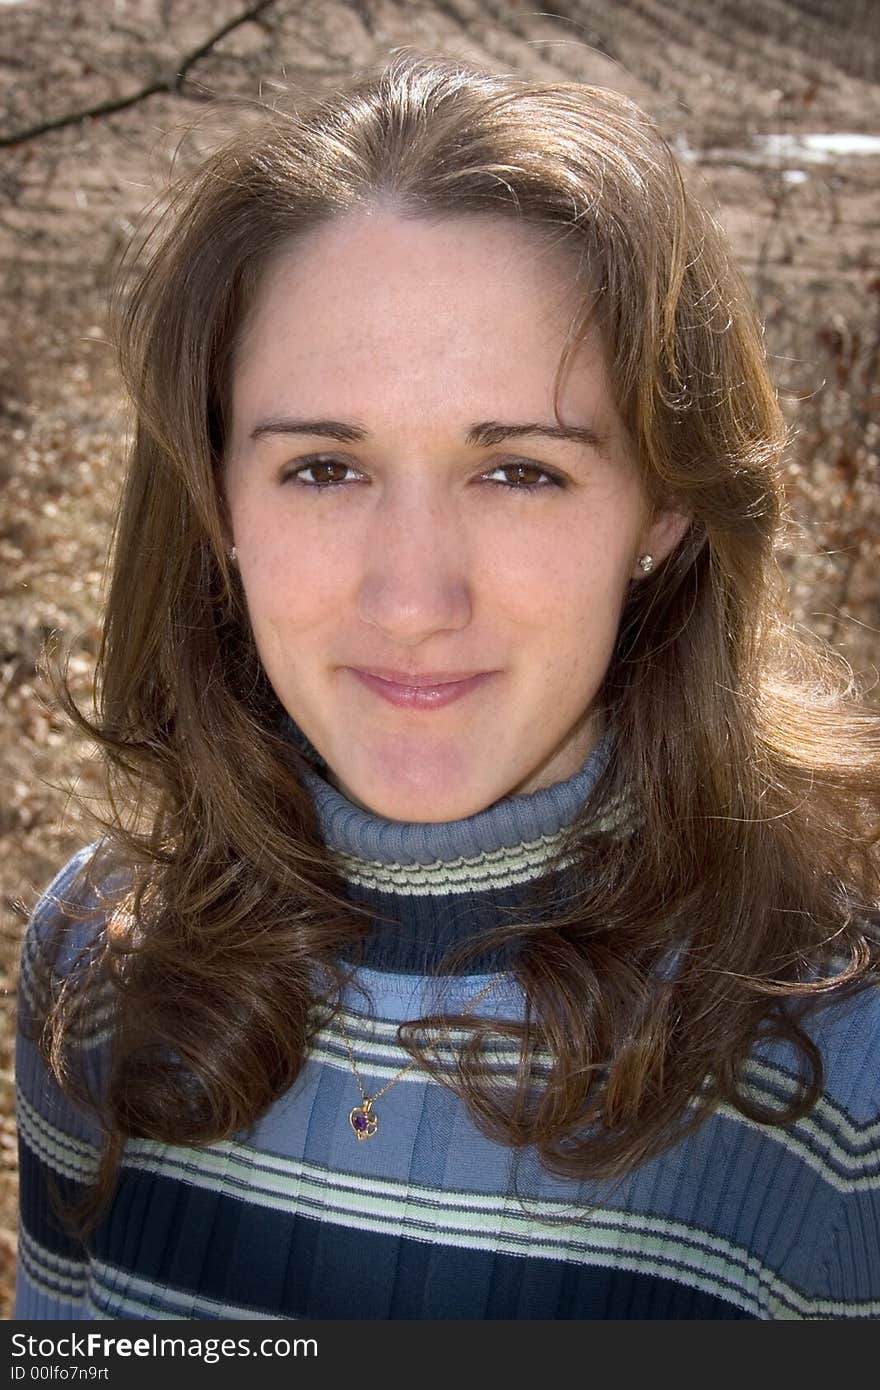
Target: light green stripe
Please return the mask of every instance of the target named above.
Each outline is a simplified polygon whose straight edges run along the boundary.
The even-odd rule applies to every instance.
[[[870,1122],[860,1125],[849,1118],[842,1108],[832,1103],[825,1097],[820,1097],[809,1114],[808,1120],[827,1125],[830,1135],[838,1134],[845,1138],[853,1147],[868,1145],[873,1141],[880,1144],[880,1121]],[[779,1087],[784,1087],[788,1095],[794,1096],[798,1089],[796,1081],[778,1068],[755,1059],[749,1059],[745,1067],[748,1077],[754,1076],[758,1084],[763,1080],[768,1086],[775,1081]]]
[[[791,1128],[764,1125],[742,1114],[727,1104],[717,1106],[716,1114],[745,1128],[784,1149],[819,1175],[825,1183],[840,1193],[880,1190],[880,1167],[873,1173],[861,1176],[843,1177],[830,1165],[831,1154],[839,1166],[856,1174],[865,1166],[865,1155],[852,1155],[834,1145],[830,1137],[805,1121],[798,1122],[798,1128],[814,1135],[823,1152],[818,1154]],[[877,1154],[871,1156],[876,1166]]]
[[[83,1278],[83,1263],[60,1255],[44,1246],[33,1237],[26,1227],[22,1225],[19,1234],[20,1253],[25,1253],[41,1266],[70,1279]]]
[[[99,1150],[87,1142],[72,1137],[52,1124],[38,1113],[18,1088],[16,1108],[18,1129],[27,1146],[45,1163],[58,1173],[78,1181],[91,1181],[96,1173],[99,1160]]]
[[[95,990],[90,1005],[88,1031],[74,1034],[74,1041],[79,1049],[86,1051],[107,1041],[111,1036],[111,1025],[113,1006],[109,1001],[114,998],[112,987],[108,983]],[[26,1001],[31,1017],[36,1017],[41,1007],[41,998],[37,996],[36,975],[33,959],[38,958],[41,966],[45,967],[47,979],[55,978],[45,958],[37,948],[27,945],[22,954],[18,986]],[[32,938],[28,937],[26,943]]]
[[[750,1286],[742,1291],[743,1307],[757,1308],[758,1291],[765,1288],[783,1303],[795,1307],[800,1296],[745,1249],[687,1225],[637,1213],[602,1210],[585,1221],[551,1224],[545,1217],[565,1217],[570,1211],[570,1203],[541,1200],[528,1203],[536,1215],[525,1215],[516,1199],[487,1194],[444,1192],[415,1185],[352,1177],[346,1185],[344,1177],[301,1163],[274,1159],[270,1166],[239,1159],[234,1145],[226,1144],[201,1170],[194,1170],[186,1150],[128,1152],[125,1159],[146,1170],[185,1178],[207,1189],[245,1198],[253,1204],[292,1214],[307,1206],[321,1219],[345,1227],[356,1217],[358,1228],[443,1244],[580,1263],[600,1263],[613,1254],[615,1268],[651,1268],[657,1274],[685,1271],[697,1285],[729,1299],[733,1296],[722,1280],[733,1275]]]
[[[563,837],[556,835],[522,845],[484,853],[478,856],[431,864],[401,865],[363,860],[349,854],[337,853],[341,874],[348,882],[377,891],[389,892],[406,897],[444,896],[449,894],[486,892],[520,884],[536,877],[558,849]]]
[[[30,1282],[38,1292],[49,1298],[76,1300],[82,1298],[86,1285],[86,1265],[60,1258],[37,1242],[22,1227],[19,1237],[19,1261]]]
[[[112,1318],[128,1316],[156,1320],[170,1320],[195,1315],[242,1320],[283,1320],[273,1315],[232,1303],[224,1303],[180,1289],[131,1275],[129,1271],[95,1260],[90,1262],[91,1279],[90,1298],[94,1299],[96,1292],[102,1292],[114,1301],[116,1309]],[[162,1304],[170,1304],[172,1309],[158,1308],[151,1300],[152,1296],[161,1299]],[[106,1320],[107,1315],[96,1309],[101,1320]]]

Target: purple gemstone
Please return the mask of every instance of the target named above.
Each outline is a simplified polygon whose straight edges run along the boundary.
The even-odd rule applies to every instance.
[[[354,1126],[358,1131],[362,1131],[366,1129],[368,1124],[367,1116],[360,1114],[354,1118]]]

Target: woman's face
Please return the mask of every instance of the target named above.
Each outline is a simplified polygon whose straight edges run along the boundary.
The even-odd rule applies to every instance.
[[[613,405],[601,354],[591,347],[575,358],[560,395],[561,435],[553,408],[554,381],[572,309],[570,262],[527,228],[502,218],[467,216],[427,222],[377,210],[340,219],[296,242],[266,272],[237,349],[225,480],[232,534],[257,650],[278,698],[327,763],[339,788],[356,803],[393,820],[432,822],[465,818],[504,797],[548,786],[577,772],[602,732],[597,696],[612,653],[624,599],[644,551],[660,560],[683,534],[687,521],[673,512],[651,515]],[[456,688],[453,680],[478,674],[482,679]]]

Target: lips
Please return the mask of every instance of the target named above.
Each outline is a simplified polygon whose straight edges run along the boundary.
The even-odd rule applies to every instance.
[[[348,668],[363,686],[393,705],[403,708],[429,710],[443,707],[467,695],[488,681],[495,672],[484,672],[462,676],[446,673],[441,677],[433,674],[413,676],[402,673],[392,673],[397,679],[392,679],[373,670],[367,671],[356,668]]]

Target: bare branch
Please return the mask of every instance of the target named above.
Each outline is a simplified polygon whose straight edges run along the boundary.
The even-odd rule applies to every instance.
[[[109,99],[94,106],[54,118],[25,129],[0,137],[0,148],[10,147],[36,138],[51,131],[77,124],[85,120],[110,115],[129,108],[154,95],[162,93],[180,95],[188,72],[224,38],[237,27],[254,20],[276,0],[258,0],[226,23],[197,48],[184,57],[176,71],[159,78],[128,96]]]

